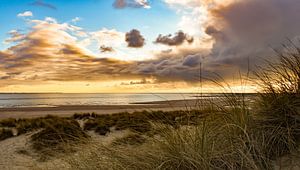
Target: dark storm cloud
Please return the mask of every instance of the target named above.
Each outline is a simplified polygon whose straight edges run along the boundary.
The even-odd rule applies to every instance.
[[[128,47],[136,48],[140,48],[144,46],[145,42],[145,40],[141,34],[139,30],[134,29],[132,30],[131,31],[126,33],[125,37],[125,41],[128,43]]]
[[[208,54],[203,49],[185,50],[183,49],[176,52],[166,53],[160,53],[158,57],[154,59],[146,61],[137,62],[136,66],[132,69],[132,73],[135,73],[148,76],[155,77],[157,82],[180,81],[195,82],[199,80],[200,60],[202,56]],[[213,72],[207,67],[202,70],[204,75],[208,76]],[[203,54],[197,54],[200,50]],[[222,67],[217,67],[220,69]]]
[[[182,31],[178,31],[172,38],[172,35],[171,34],[167,35],[164,36],[160,34],[157,38],[155,42],[156,43],[160,43],[166,45],[173,46],[177,46],[183,44],[186,40],[188,43],[192,43],[194,41],[193,37],[190,36],[186,34]]]
[[[214,18],[214,20],[211,25],[206,28],[206,33],[212,37],[215,42],[213,46],[211,55],[209,61],[222,64],[227,64],[238,67],[242,70],[246,67],[249,58],[251,64],[254,65],[259,64],[262,58],[270,57],[271,61],[274,54],[270,47],[278,49],[281,44],[285,42],[287,38],[293,39],[300,35],[300,23],[296,22],[300,17],[300,3],[296,0],[247,0],[235,2],[227,6],[216,9],[212,11]]]
[[[194,67],[199,66],[200,62],[200,58],[201,56],[197,54],[193,55],[189,55],[185,57],[182,64],[183,66]]]

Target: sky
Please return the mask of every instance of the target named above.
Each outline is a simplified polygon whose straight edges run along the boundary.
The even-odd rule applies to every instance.
[[[272,48],[278,49],[288,38],[296,42],[300,33],[300,25],[298,21],[300,17],[300,3],[296,0],[161,0],[0,0],[0,92],[62,92],[79,93],[87,92],[120,93],[189,92],[218,92],[212,79],[230,84],[234,90],[242,92],[252,92],[256,90],[255,84],[243,81],[240,77],[249,71],[255,71],[257,65],[261,64],[263,60],[277,60]],[[199,83],[199,76],[203,77]]]

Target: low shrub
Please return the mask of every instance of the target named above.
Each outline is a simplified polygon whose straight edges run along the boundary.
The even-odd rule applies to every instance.
[[[0,127],[16,127],[16,124],[17,120],[12,118],[8,118],[10,119],[1,120],[0,123]]]
[[[0,129],[0,141],[10,138],[14,136],[12,130],[8,129]]]
[[[96,127],[95,132],[99,134],[100,135],[104,136],[111,131],[110,130],[108,127],[104,126],[97,126],[97,129]]]

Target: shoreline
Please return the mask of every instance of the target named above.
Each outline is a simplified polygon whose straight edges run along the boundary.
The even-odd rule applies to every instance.
[[[185,110],[190,110],[196,107],[199,100],[193,99],[195,100],[183,100],[161,101],[134,103],[126,105],[61,105],[54,107],[29,107],[7,108],[0,108],[0,120],[11,118],[17,119],[26,118],[32,118],[43,117],[48,115],[52,115],[66,117],[74,115],[76,113],[86,113],[107,114],[111,114],[123,112],[129,112],[131,113],[137,111],[141,111],[145,110],[150,111],[155,111],[160,110],[164,111]]]

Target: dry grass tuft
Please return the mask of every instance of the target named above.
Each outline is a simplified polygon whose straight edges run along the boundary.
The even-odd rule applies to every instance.
[[[260,93],[260,96],[257,102],[258,108],[257,119],[257,128],[264,133],[263,139],[266,144],[264,149],[267,156],[271,158],[282,156],[290,153],[297,148],[300,141],[300,48],[290,42],[289,46],[284,45],[283,52],[276,52],[280,62],[267,62],[267,66],[259,70],[256,74],[261,86],[263,93]]]
[[[51,124],[45,124],[45,128],[37,133],[31,136],[31,138],[32,148],[38,153],[40,153],[42,159],[45,159],[50,157],[57,153],[66,153],[74,150],[72,150],[73,145],[75,145],[83,142],[90,137],[80,128],[80,127],[78,123],[75,121],[56,118],[56,122],[51,122]]]

